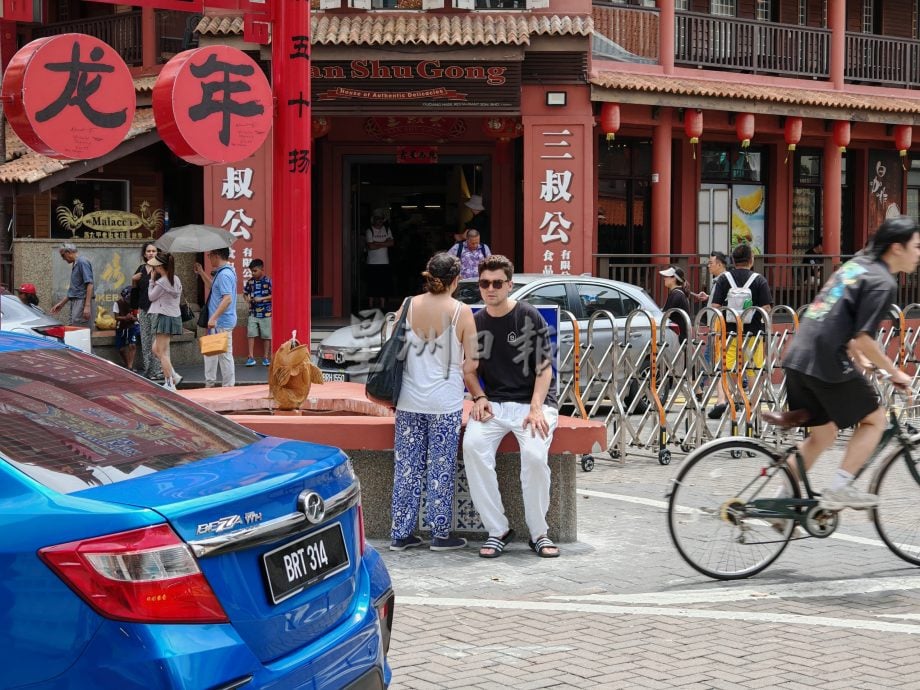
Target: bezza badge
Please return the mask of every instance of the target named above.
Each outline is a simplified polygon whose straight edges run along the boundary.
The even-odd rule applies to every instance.
[[[318,65],[314,63],[311,67],[311,79],[318,80],[366,79],[371,80],[410,79],[482,81],[492,86],[504,85],[506,81],[506,66],[488,66],[476,64],[451,64],[443,67],[439,60],[426,60],[415,63],[383,63],[379,60],[366,60],[360,59],[350,61],[347,69],[341,65]]]

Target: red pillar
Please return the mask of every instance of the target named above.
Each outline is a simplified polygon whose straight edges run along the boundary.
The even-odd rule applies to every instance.
[[[158,49],[156,33],[155,18],[155,9],[152,7],[141,7],[142,54],[142,66],[145,68],[156,66]]]
[[[273,345],[275,349],[296,331],[298,340],[309,345],[311,324],[311,209],[310,188],[312,156],[310,92],[310,25],[309,0],[282,0],[274,3],[275,20],[272,39],[272,82],[276,111],[273,141],[272,199],[273,332]]]
[[[835,263],[839,259],[842,197],[841,181],[842,175],[841,152],[829,135],[825,140],[823,160],[824,177],[823,186],[823,229],[822,233],[824,253],[833,257]]]
[[[652,225],[651,250],[653,255],[671,255],[671,206],[672,184],[672,112],[670,108],[661,108],[658,114],[657,123],[654,128],[652,147]],[[661,263],[667,263],[669,258],[661,258]]]
[[[675,52],[675,0],[659,0],[659,60],[665,74],[670,74],[674,72]]]
[[[835,89],[844,89],[845,47],[846,17],[846,0],[828,0],[828,25],[831,30],[830,61],[830,81]]]

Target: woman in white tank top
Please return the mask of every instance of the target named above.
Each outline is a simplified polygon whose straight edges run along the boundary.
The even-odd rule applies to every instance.
[[[447,550],[465,547],[467,540],[451,536],[456,463],[464,394],[462,366],[467,352],[471,355],[476,352],[476,327],[469,307],[452,298],[459,280],[460,263],[456,256],[440,252],[430,259],[424,273],[426,292],[411,299],[407,307],[406,357],[403,369],[403,379],[396,408],[394,455],[394,484],[392,506],[391,550],[398,551],[422,545],[422,538],[412,532],[417,528],[423,478],[427,494],[426,522],[431,531],[431,550]]]

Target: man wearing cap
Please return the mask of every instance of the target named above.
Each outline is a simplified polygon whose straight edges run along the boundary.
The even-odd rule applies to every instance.
[[[466,231],[475,230],[479,232],[482,244],[488,244],[490,237],[490,221],[484,205],[483,200],[481,195],[472,195],[465,205],[473,214],[472,218],[466,222],[464,227]]]
[[[20,301],[27,305],[34,306],[39,306],[39,301],[35,285],[30,283],[23,283],[17,290]]]
[[[70,283],[66,296],[52,307],[51,313],[56,314],[69,302],[69,325],[93,328],[92,309],[92,303],[94,292],[94,282],[92,265],[85,257],[79,256],[77,247],[72,243],[64,243],[59,250],[60,256],[67,263],[72,265]]]

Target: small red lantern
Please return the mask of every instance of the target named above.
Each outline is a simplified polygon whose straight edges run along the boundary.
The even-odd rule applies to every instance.
[[[802,118],[798,117],[787,117],[785,121],[784,130],[784,136],[787,147],[787,154],[784,163],[788,162],[789,154],[796,150],[796,146],[799,142],[802,136],[803,122]]]
[[[311,135],[313,139],[318,139],[327,135],[331,129],[331,123],[329,119],[325,117],[313,117],[311,120]]]
[[[742,113],[736,115],[736,133],[738,138],[741,142],[741,148],[748,148],[755,132],[755,116],[751,113]]]
[[[902,166],[906,169],[906,163],[907,151],[911,148],[912,140],[912,127],[909,125],[896,125],[894,131],[896,148],[898,149],[899,155],[902,159]]]
[[[846,149],[850,142],[851,134],[851,126],[849,121],[835,121],[833,125],[833,139],[835,144],[839,149],[840,153],[845,153]]]
[[[684,111],[684,127],[686,136],[688,137],[694,160],[696,157],[696,144],[698,144],[703,131],[703,114],[702,110],[696,109],[689,109]]]
[[[615,103],[604,102],[601,107],[600,122],[601,128],[606,137],[608,147],[615,138],[615,135],[620,128],[621,123],[620,110],[619,105]]]

